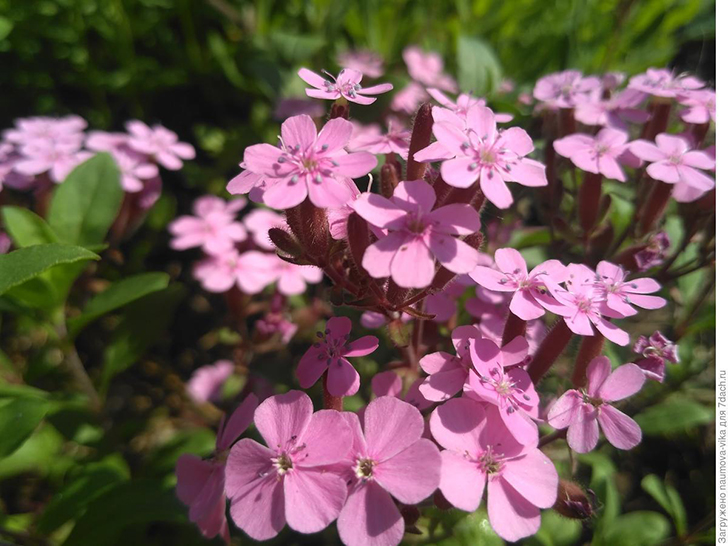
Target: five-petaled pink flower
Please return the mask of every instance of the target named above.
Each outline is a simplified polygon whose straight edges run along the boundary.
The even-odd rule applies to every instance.
[[[359,375],[347,358],[363,356],[370,354],[377,349],[379,343],[377,337],[369,335],[350,342],[352,323],[347,317],[333,317],[327,321],[325,331],[317,333],[318,341],[308,349],[301,359],[296,370],[296,375],[302,387],[307,389],[314,385],[324,372],[327,372],[327,391],[334,396],[351,396],[359,390],[360,382]]]
[[[579,391],[572,389],[563,394],[550,409],[547,418],[549,424],[556,429],[568,428],[567,441],[570,447],[578,453],[585,453],[594,449],[598,441],[600,424],[608,441],[616,448],[626,450],[635,447],[641,440],[641,429],[634,420],[615,408],[610,404],[633,395],[640,390],[645,381],[645,375],[636,364],[625,364],[612,371],[609,359],[603,355],[591,361],[587,369],[588,384],[586,389]]]
[[[268,144],[257,144],[246,148],[243,163],[247,169],[265,178],[266,187],[263,194],[263,202],[272,208],[287,209],[300,204],[308,196],[313,204],[323,208],[341,206],[350,199],[352,192],[350,187],[353,183],[351,179],[366,175],[376,166],[377,160],[374,155],[364,152],[347,153],[344,149],[349,141],[353,128],[349,121],[339,118],[328,121],[317,135],[315,123],[309,116],[303,115],[287,119],[282,125],[281,136],[281,149]]]
[[[373,278],[391,277],[398,286],[410,288],[423,288],[431,283],[435,274],[435,257],[447,269],[455,273],[469,273],[477,264],[477,251],[455,236],[473,233],[480,228],[479,214],[468,204],[451,204],[432,210],[436,200],[435,192],[431,185],[421,180],[400,182],[395,189],[391,200],[368,192],[361,195],[352,205],[353,209],[366,220],[375,226],[388,230],[387,235],[366,249],[363,259],[363,266]]]
[[[656,330],[649,338],[642,336],[638,339],[633,348],[634,352],[640,354],[643,358],[634,363],[641,368],[646,377],[663,383],[665,375],[665,360],[675,363],[679,363],[678,345],[668,339],[660,332]]]
[[[23,175],[32,176],[47,173],[52,181],[60,184],[76,166],[90,158],[94,154],[80,149],[80,144],[73,143],[35,140],[20,147],[22,158],[15,162],[13,167],[16,172]]]
[[[368,125],[351,138],[348,149],[352,151],[363,151],[375,154],[384,154],[395,153],[404,159],[408,157],[411,133],[397,118],[391,117],[387,123],[388,127],[386,133],[382,133],[379,129],[378,125],[374,125],[370,130]]]
[[[606,99],[603,98],[602,89],[596,88],[590,93],[590,100],[577,103],[574,114],[575,119],[587,125],[599,125],[625,131],[629,130],[626,121],[634,123],[645,123],[649,118],[649,113],[637,107],[646,99],[645,93],[632,89],[626,89]]]
[[[696,77],[682,74],[677,76],[672,70],[664,69],[649,68],[646,72],[632,77],[629,81],[628,88],[637,90],[655,96],[669,98],[675,98],[678,94],[682,94],[688,91],[702,88],[705,85],[703,81]]]
[[[353,433],[353,445],[345,461],[341,463],[349,488],[349,496],[336,524],[340,538],[346,546],[394,546],[400,543],[404,534],[404,520],[391,496],[404,504],[411,505],[419,503],[434,493],[440,481],[440,453],[434,443],[422,437],[424,430],[424,421],[419,411],[412,405],[390,396],[374,399],[367,407],[361,422],[355,413],[343,413]]]
[[[197,199],[192,207],[196,216],[182,216],[174,220],[169,226],[169,231],[174,236],[170,244],[173,249],[183,250],[200,246],[207,253],[213,255],[224,253],[232,249],[236,243],[243,241],[247,238],[247,234],[242,224],[235,220],[235,214],[243,208],[248,202],[244,199],[237,199],[227,202],[220,198],[213,196],[204,196]]]
[[[407,66],[409,74],[416,81],[426,86],[435,88],[450,92],[456,92],[457,86],[454,80],[448,75],[443,72],[444,64],[441,56],[434,52],[427,53],[418,47],[414,46],[409,46],[403,52],[403,58]]]
[[[581,133],[573,134],[557,140],[553,144],[555,151],[561,155],[570,159],[576,166],[585,171],[596,174],[600,174],[609,179],[625,182],[626,177],[620,164],[624,164],[633,167],[638,167],[640,163],[638,159],[631,154],[628,143],[629,136],[626,132],[610,128],[604,128],[595,136]]]
[[[464,120],[466,120],[468,111],[476,105],[486,106],[486,100],[472,95],[463,93],[459,94],[455,102],[444,93],[438,89],[434,88],[428,88],[427,91],[431,96],[445,108],[453,112]],[[497,123],[507,123],[513,120],[514,115],[505,113],[495,113],[495,119]]]
[[[631,316],[638,313],[633,305],[650,310],[662,308],[668,303],[664,298],[648,295],[661,289],[660,283],[649,278],[626,280],[626,273],[621,267],[606,261],[601,261],[597,266],[596,272],[597,276],[595,282],[597,288],[603,291],[606,298],[606,306],[624,316]]]
[[[346,68],[342,69],[336,78],[328,74],[333,81],[328,80],[306,68],[301,68],[298,72],[299,77],[315,89],[306,89],[306,93],[309,97],[322,99],[335,100],[342,97],[351,102],[364,105],[372,104],[377,99],[366,95],[377,95],[393,90],[392,84],[385,83],[367,87],[361,87],[362,73],[357,70]]]
[[[677,98],[681,105],[688,106],[679,113],[682,120],[688,123],[699,124],[705,124],[716,118],[716,93],[714,90],[707,89],[703,90],[688,91],[683,95],[678,95]]]
[[[468,111],[467,129],[449,122],[438,122],[434,124],[433,130],[438,142],[448,149],[454,157],[443,162],[441,172],[443,179],[452,186],[462,188],[471,186],[476,180],[480,178],[480,186],[486,197],[498,207],[502,209],[508,208],[513,202],[513,197],[505,182],[509,181],[528,186],[547,186],[544,165],[534,160],[523,157],[534,150],[533,141],[523,129],[515,127],[501,131],[497,131],[495,116],[492,110],[482,105],[476,105]]]
[[[559,260],[548,260],[537,266],[529,273],[526,262],[517,250],[510,248],[502,248],[495,251],[495,260],[498,270],[485,266],[478,266],[469,276],[480,285],[492,291],[514,293],[509,305],[510,310],[517,316],[523,320],[531,320],[543,316],[546,309],[556,313],[565,310],[564,306],[551,295],[547,284],[542,280],[547,276],[553,283],[563,283],[567,278],[566,268]]]
[[[189,517],[199,528],[203,536],[209,539],[219,535],[229,544],[230,538],[226,515],[226,505],[224,492],[225,472],[225,453],[237,439],[251,425],[258,401],[255,395],[250,394],[233,413],[227,423],[224,415],[219,425],[214,458],[207,461],[190,454],[184,454],[177,459],[176,468],[177,482],[176,491],[178,498],[189,507]]]
[[[572,108],[581,102],[589,100],[589,93],[600,87],[600,79],[594,76],[585,77],[578,70],[566,70],[566,71],[550,74],[539,79],[536,83],[533,93],[535,98],[546,103],[551,107],[562,108]]]
[[[126,192],[135,193],[142,191],[146,181],[159,175],[159,170],[156,164],[148,162],[144,155],[133,152],[129,153],[125,150],[115,148],[110,151],[119,169],[121,186]]]
[[[526,445],[537,442],[539,432],[533,419],[538,419],[539,396],[527,372],[516,365],[524,361],[528,354],[528,344],[523,336],[518,336],[501,350],[491,339],[475,339],[470,342],[470,353],[473,366],[469,372],[469,376],[463,392],[467,397],[496,406],[502,422],[519,444]]]
[[[496,407],[482,405],[472,400],[460,398],[448,401],[435,409],[430,420],[430,429],[434,438],[446,450],[442,452],[442,469],[439,487],[446,499],[457,508],[471,512],[477,509],[487,489],[487,510],[489,521],[495,532],[505,540],[514,541],[536,533],[540,526],[540,509],[550,508],[557,501],[558,475],[553,464],[534,444],[519,445],[500,421]]]
[[[314,533],[322,530],[338,516],[347,498],[346,482],[329,467],[339,462],[350,452],[352,444],[352,432],[342,413],[334,410],[321,410],[314,413],[311,399],[299,390],[267,398],[256,410],[254,420],[256,428],[263,438],[267,447],[251,439],[243,439],[232,447],[225,470],[225,493],[231,501],[230,514],[236,525],[255,540],[267,540],[279,533],[287,522],[292,529],[302,533]]]
[[[138,152],[152,156],[160,164],[170,170],[180,170],[183,164],[182,160],[190,160],[195,158],[195,150],[192,145],[178,140],[178,136],[173,132],[160,125],[156,125],[151,128],[141,121],[135,120],[127,122],[126,127],[130,134],[128,145]]]

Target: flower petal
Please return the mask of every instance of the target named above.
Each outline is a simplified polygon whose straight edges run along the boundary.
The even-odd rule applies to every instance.
[[[294,438],[300,437],[308,425],[313,414],[313,405],[310,398],[304,393],[300,391],[290,391],[284,394],[272,396],[263,401],[256,410],[254,420],[256,427],[268,446],[273,449],[286,445]]]
[[[347,496],[346,484],[343,479],[332,472],[317,469],[297,468],[290,475],[286,475],[283,481],[285,497],[285,509],[286,521],[291,528],[301,533],[315,533],[322,530],[335,520],[344,506]]]
[[[439,450],[432,441],[425,439],[419,439],[400,453],[377,465],[374,471],[374,476],[378,483],[398,500],[405,504],[417,504],[432,494],[438,487],[440,482],[441,460]]]
[[[424,421],[419,411],[413,406],[393,397],[379,397],[372,401],[366,408],[364,418],[364,432],[368,447],[369,455],[376,460],[383,461],[399,453],[421,438],[424,430]]]
[[[633,395],[641,389],[646,379],[641,369],[636,365],[632,363],[628,363],[617,367],[603,382],[597,391],[596,396],[610,402],[618,401]]]
[[[642,434],[639,425],[631,418],[615,408],[605,404],[601,409],[598,419],[607,440],[616,448],[626,450],[631,449],[641,442]]]

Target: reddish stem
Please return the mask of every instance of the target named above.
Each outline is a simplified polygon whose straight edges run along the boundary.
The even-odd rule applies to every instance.
[[[560,319],[542,342],[527,370],[534,384],[538,383],[541,379],[548,371],[558,357],[566,347],[573,334],[566,324],[564,319]]]
[[[505,324],[502,339],[502,346],[504,346],[517,337],[525,335],[527,324],[528,323],[516,315],[510,310]]]
[[[643,208],[643,214],[640,215],[640,219],[638,233],[640,235],[644,235],[650,232],[653,228],[656,222],[663,216],[672,192],[673,186],[660,181],[655,181],[651,191]]]
[[[602,175],[586,172],[579,191],[579,216],[581,226],[586,236],[590,233],[594,226],[598,217],[602,190]]]
[[[328,391],[327,384],[328,371],[325,371],[322,377],[323,397],[324,409],[332,409],[338,411],[343,411],[343,396],[334,396]]]
[[[593,336],[587,336],[583,337],[581,343],[576,359],[574,368],[572,374],[572,382],[575,388],[582,388],[587,386],[587,378],[586,371],[589,364],[593,359],[601,355],[604,347],[605,339],[601,333],[596,331]]]

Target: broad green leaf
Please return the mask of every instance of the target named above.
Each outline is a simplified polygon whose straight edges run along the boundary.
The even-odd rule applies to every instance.
[[[12,206],[7,206],[2,208],[3,224],[17,247],[25,247],[42,244],[58,242],[58,238],[52,230],[44,220],[29,209]]]
[[[113,486],[97,497],[78,521],[63,546],[80,546],[114,544],[115,539],[122,530],[133,524],[168,522],[184,523],[187,519],[185,507],[176,497],[174,490],[164,488],[162,482],[155,480],[134,480]]]
[[[57,243],[38,245],[19,249],[8,254],[0,255],[0,294],[4,293],[10,289],[38,276],[45,271],[57,265],[99,259],[97,255],[81,247]]]
[[[501,80],[502,70],[499,59],[490,45],[480,39],[466,36],[458,37],[457,50],[458,80],[461,88],[464,92],[472,93],[478,96],[482,96],[495,89]]]
[[[45,476],[64,471],[72,460],[60,450],[66,441],[55,428],[44,423],[18,449],[9,456],[0,459],[0,480],[26,472],[32,472],[38,475]]]
[[[564,518],[552,510],[542,512],[541,525],[537,534],[533,537],[525,541],[526,546],[570,546],[578,543],[582,533],[582,523],[576,520]]]
[[[143,354],[149,345],[158,339],[166,329],[174,314],[175,309],[184,296],[185,290],[181,285],[175,284],[162,291],[150,294],[125,307],[122,320],[116,330],[113,338],[105,351],[101,390],[104,393],[112,377],[125,370],[136,362]]]
[[[636,511],[618,517],[612,524],[605,528],[601,535],[602,539],[597,543],[612,546],[650,546],[660,544],[670,534],[670,523],[661,513],[645,511]]]
[[[49,393],[40,389],[26,385],[19,384],[5,383],[0,382],[0,399],[9,398],[32,398],[42,400],[47,400],[49,396]]]
[[[149,477],[156,476],[163,476],[173,472],[178,458],[183,454],[187,453],[203,457],[207,457],[214,453],[216,434],[208,428],[193,428],[179,431],[168,441],[158,449],[151,453],[145,463],[145,476]]]
[[[100,153],[75,168],[55,191],[48,215],[48,223],[62,241],[84,246],[99,244],[103,241],[120,208],[124,194],[120,184],[118,167],[112,157],[106,153]]]
[[[494,531],[488,519],[485,509],[480,509],[461,518],[454,526],[452,532],[452,538],[437,542],[443,546],[500,546],[505,543]]]
[[[663,482],[658,476],[651,474],[644,477],[641,483],[642,488],[654,498],[660,505],[672,518],[676,529],[679,535],[683,535],[687,529],[687,518],[684,505],[678,493],[675,488],[668,484]]]
[[[38,398],[15,398],[0,405],[0,458],[8,456],[20,447],[33,432],[43,419],[49,408],[48,403]]]
[[[644,434],[650,436],[684,432],[695,427],[710,423],[715,419],[712,411],[699,403],[685,399],[671,399],[647,409],[635,417]]]
[[[168,285],[169,277],[166,273],[144,273],[123,279],[113,284],[103,292],[94,297],[86,306],[81,315],[68,321],[68,329],[70,337],[75,337],[85,326],[103,315],[120,308],[149,294],[165,289]]]

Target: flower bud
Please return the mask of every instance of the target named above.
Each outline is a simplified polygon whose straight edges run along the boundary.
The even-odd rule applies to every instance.
[[[387,198],[391,198],[395,188],[400,181],[396,166],[390,163],[385,163],[382,167],[380,173],[380,193]]]
[[[419,163],[414,160],[415,154],[429,145],[431,139],[433,123],[432,112],[432,107],[428,102],[421,106],[416,115],[413,126],[406,171],[406,180],[416,180],[423,179],[424,174],[427,167],[427,163]]]
[[[553,509],[558,513],[567,518],[583,520],[591,518],[595,512],[596,495],[590,490],[584,491],[579,485],[573,482],[561,479],[560,478],[558,488],[557,499]]]
[[[333,103],[329,115],[329,119],[342,118],[348,120],[349,118],[349,103],[344,97],[340,97]]]
[[[356,213],[351,213],[347,220],[347,239],[352,257],[359,272],[368,276],[362,264],[364,253],[366,249],[371,243],[369,227],[367,221]]]

